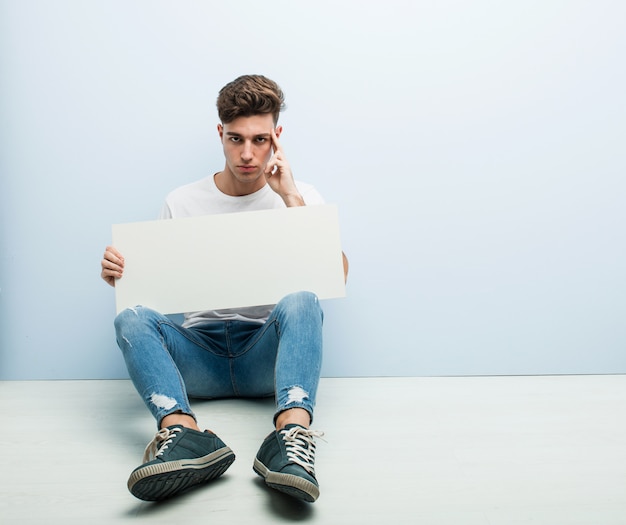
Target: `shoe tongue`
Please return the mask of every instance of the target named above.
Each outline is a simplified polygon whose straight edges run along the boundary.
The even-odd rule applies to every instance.
[[[290,430],[291,428],[298,427],[304,429],[302,430],[306,430],[306,428],[301,425],[292,423],[293,424],[288,424],[281,429],[280,428],[279,432],[285,430]]]

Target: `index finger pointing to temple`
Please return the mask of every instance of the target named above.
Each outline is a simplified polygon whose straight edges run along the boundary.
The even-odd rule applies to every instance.
[[[278,139],[275,128],[271,128],[271,138],[273,147],[275,152],[280,151],[282,151],[282,148]]]

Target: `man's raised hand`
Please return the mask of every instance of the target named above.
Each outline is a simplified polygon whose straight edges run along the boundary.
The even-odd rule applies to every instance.
[[[300,206],[305,204],[296,187],[291,169],[277,135],[276,131],[273,127],[271,130],[271,139],[274,152],[267,164],[264,172],[266,179],[272,190],[279,194],[283,199],[287,206]]]

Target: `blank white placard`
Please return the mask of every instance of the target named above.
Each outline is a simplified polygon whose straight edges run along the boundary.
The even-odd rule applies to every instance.
[[[289,293],[306,290],[316,293],[320,299],[345,297],[345,288],[337,206],[320,205],[237,213],[112,225],[112,243],[125,259],[124,277],[115,283],[117,313],[126,308],[141,304],[167,314],[273,304]]]

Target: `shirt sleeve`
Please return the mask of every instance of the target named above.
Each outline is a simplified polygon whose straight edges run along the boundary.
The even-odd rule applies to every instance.
[[[167,202],[168,201],[165,201],[162,207],[159,215],[159,219],[171,219],[172,215],[171,210]]]
[[[317,190],[312,185],[308,184],[301,183],[298,188],[306,205],[321,205],[325,204],[325,200]]]

